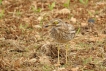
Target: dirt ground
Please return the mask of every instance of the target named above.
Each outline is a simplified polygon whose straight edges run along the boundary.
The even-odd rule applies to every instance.
[[[0,0],[0,71],[106,71],[106,0]],[[66,65],[65,60],[65,46],[63,46],[67,44],[61,44],[57,46],[60,47],[60,55],[59,53],[60,59],[60,66],[56,65],[58,60],[58,56],[56,42],[51,39],[48,32],[50,29],[44,27],[45,25],[49,23],[50,19],[51,20],[55,18],[59,18],[68,23],[74,25],[76,32],[74,39],[71,40],[68,44],[68,62]]]

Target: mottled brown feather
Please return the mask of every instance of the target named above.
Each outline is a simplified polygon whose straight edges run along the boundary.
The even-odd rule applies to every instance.
[[[60,43],[65,43],[69,41],[74,38],[75,34],[75,30],[73,25],[63,22],[61,19],[55,19],[50,22],[52,24],[50,25],[54,25],[52,26],[51,27],[50,32],[50,36],[56,41]],[[56,24],[54,23],[57,22]]]

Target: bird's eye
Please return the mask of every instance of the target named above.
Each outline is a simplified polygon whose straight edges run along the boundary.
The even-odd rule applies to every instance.
[[[53,23],[54,25],[55,23],[55,25],[59,23],[58,19],[57,21],[56,19]]]
[[[59,23],[58,21],[54,21],[53,24],[55,24],[55,25]]]

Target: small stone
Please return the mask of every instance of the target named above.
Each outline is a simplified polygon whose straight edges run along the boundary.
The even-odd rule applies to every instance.
[[[88,26],[88,24],[86,23],[81,23],[81,26],[84,27]]]
[[[72,16],[70,20],[74,23],[76,23],[77,20],[75,20],[77,19],[73,17]]]
[[[37,59],[35,58],[33,58],[29,60],[29,62],[33,62],[32,63],[37,61]]]
[[[92,18],[90,18],[88,21],[88,23],[93,23],[91,24],[95,23],[95,20]]]

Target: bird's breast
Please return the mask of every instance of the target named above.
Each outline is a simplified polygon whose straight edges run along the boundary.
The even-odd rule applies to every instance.
[[[56,41],[60,43],[65,43],[71,40],[72,39],[72,35],[74,35],[70,33],[66,33],[57,29],[58,28],[52,28],[50,31],[50,36]]]

